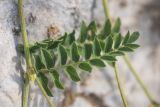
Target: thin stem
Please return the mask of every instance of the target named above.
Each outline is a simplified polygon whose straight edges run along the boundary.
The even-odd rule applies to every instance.
[[[108,0],[102,0],[102,4],[104,9],[104,11],[106,18],[108,18],[111,22],[111,18],[109,10]]]
[[[160,106],[153,98],[149,91],[147,89],[143,82],[136,72],[136,71],[132,65],[131,62],[127,56],[124,56],[123,58],[130,69],[133,74],[140,85],[149,99],[153,105],[156,105],[156,106],[157,107],[157,105],[159,106]],[[110,19],[111,22],[111,18],[109,12],[108,0],[102,0],[104,10],[106,17]]]
[[[28,68],[32,67],[32,63],[30,55],[29,46],[28,38],[26,28],[25,18],[23,12],[23,0],[18,0],[18,4],[19,10],[18,8],[19,11],[20,25],[23,38],[24,49],[26,62],[27,68]]]
[[[22,107],[28,107],[27,104],[28,106],[28,102],[29,90],[30,88],[28,76],[26,75],[25,79],[24,80],[23,93],[23,98]]]
[[[25,19],[23,13],[23,0],[18,0],[18,8],[20,21],[20,25],[23,38],[24,48],[26,63],[27,67],[27,71],[29,70],[29,67],[30,69],[32,65],[30,56],[29,47],[28,39],[26,29]],[[25,77],[24,78],[23,94],[23,99],[22,103],[23,105],[21,106],[25,107],[29,107],[27,106],[28,104],[28,99],[30,86],[29,81],[29,77],[27,76],[30,76],[26,73]]]
[[[36,80],[39,87],[40,88],[43,95],[43,97],[44,95],[50,107],[54,107],[54,105],[52,101],[45,91],[43,87],[38,79],[38,77]]]
[[[126,63],[134,76],[141,87],[144,91],[146,95],[152,104],[155,105],[156,104],[157,105],[154,99],[154,98],[149,91],[143,82],[140,77],[137,73],[137,72],[134,68],[129,59],[127,55],[126,55],[123,57]]]
[[[124,106],[124,107],[128,107],[128,106],[124,93],[122,88],[121,85],[118,74],[118,68],[116,63],[115,62],[114,68],[117,82],[118,86],[121,96]],[[108,18],[111,22],[111,17],[109,11],[109,9],[108,0],[102,0],[102,2],[105,14],[106,18]]]
[[[115,62],[114,67],[114,69],[117,82],[120,93],[124,106],[124,107],[128,107],[128,106],[124,93],[122,86],[120,81],[118,72],[119,72],[117,64]]]
[[[29,44],[26,28],[26,24],[24,15],[23,10],[23,0],[18,0],[18,8],[20,21],[20,25],[23,39],[24,47],[25,56],[26,62],[27,70],[24,82],[23,93],[23,102],[22,100],[23,107],[29,107],[27,106],[28,102],[28,99],[30,86],[29,82],[31,78],[34,78],[35,72],[32,65],[32,62],[29,48]],[[50,107],[54,107],[54,106],[49,97],[46,93],[42,86],[41,87],[41,83],[40,83],[37,78],[37,81],[38,85],[41,90],[43,94],[47,100],[50,106]]]

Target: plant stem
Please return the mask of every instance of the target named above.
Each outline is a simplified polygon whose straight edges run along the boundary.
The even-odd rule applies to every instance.
[[[149,91],[147,89],[143,82],[136,72],[136,71],[132,65],[131,62],[127,56],[124,56],[123,58],[131,71],[140,85],[144,91],[146,95],[153,105],[157,105],[157,103],[153,98]],[[110,22],[111,20],[111,18],[109,12],[108,0],[104,0],[102,1],[103,5],[105,14],[108,19],[109,17]]]
[[[120,93],[124,106],[124,107],[128,107],[128,105],[126,99],[124,95],[124,93],[122,89],[121,85],[118,74],[118,68],[116,63],[115,62],[114,68],[117,82]],[[106,18],[108,18],[111,22],[111,17],[109,11],[109,9],[108,0],[102,0],[102,2],[105,14]]]
[[[23,102],[22,100],[23,107],[29,107],[27,106],[28,104],[28,100],[30,85],[29,80],[30,82],[30,76],[31,78],[32,74],[35,74],[35,72],[33,68],[32,63],[31,56],[29,48],[29,44],[26,28],[26,24],[24,15],[23,10],[23,0],[18,0],[18,9],[20,21],[20,25],[23,39],[24,49],[25,56],[26,62],[26,66],[27,66],[24,80],[23,93]],[[36,79],[39,87],[41,90],[43,94],[47,100],[50,106],[50,107],[54,107],[54,106],[49,97],[46,93],[38,79]]]
[[[38,85],[41,90],[42,93],[45,97],[50,107],[54,107],[54,105],[50,98],[46,93],[39,80],[38,81],[38,77],[36,80]]]
[[[123,57],[126,63],[134,76],[140,85],[141,87],[144,91],[146,95],[152,104],[155,105],[156,102],[155,102],[154,98],[149,91],[143,82],[140,77],[137,73],[137,72],[134,68],[129,59],[127,55],[126,55]]]
[[[20,21],[20,25],[23,39],[24,47],[25,56],[27,69],[26,68],[27,72],[31,66],[32,68],[32,64],[30,56],[29,47],[28,39],[26,29],[25,19],[23,13],[23,0],[18,0],[18,9]],[[26,72],[25,74],[24,80],[23,93],[23,99],[22,103],[23,105],[21,106],[25,107],[29,107],[27,106],[28,104],[28,99],[30,86],[29,81],[29,77],[27,76],[29,76]]]
[[[30,88],[28,75],[27,74],[24,80],[23,91],[23,98],[22,107],[27,107],[28,103],[29,90]]]
[[[23,38],[24,49],[26,62],[27,68],[32,67],[32,63],[30,55],[29,46],[28,38],[26,28],[25,18],[23,12],[23,0],[18,0],[18,5],[19,9],[17,10],[19,10],[19,14],[20,22],[21,30]]]
[[[104,9],[104,11],[106,18],[108,18],[111,22],[111,18],[109,10],[108,0],[102,0],[102,4]]]
[[[116,79],[120,93],[124,106],[124,107],[128,107],[128,106],[124,93],[122,86],[120,81],[118,72],[119,72],[117,64],[115,62],[114,67],[114,68]]]

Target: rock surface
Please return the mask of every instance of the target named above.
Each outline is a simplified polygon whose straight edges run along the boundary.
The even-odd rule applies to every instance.
[[[160,42],[159,44],[160,36],[160,21],[159,23],[160,15],[160,0],[109,0],[110,10],[111,16],[113,17],[113,21],[118,17],[122,18],[123,25],[121,31],[125,33],[128,29],[132,31],[136,30],[140,31],[141,37],[139,41],[142,47],[138,49],[135,54],[131,54],[131,57],[133,64],[137,69],[139,74],[145,82],[147,86],[151,91],[155,95],[156,99],[160,101],[160,70],[160,60]],[[88,21],[92,20],[96,20],[100,25],[104,22],[105,17],[104,16],[103,9],[101,4],[101,0],[24,0],[24,7],[27,24],[27,29],[30,41],[32,42],[42,40],[47,37],[47,29],[51,27],[57,29],[53,36],[54,37],[57,35],[62,34],[66,31],[70,32],[74,29],[79,30],[79,25],[82,20]],[[21,67],[20,60],[18,53],[16,51],[16,46],[21,40],[19,29],[19,20],[17,16],[17,0],[0,0],[0,68],[1,72],[0,77],[0,101],[1,107],[21,107],[22,83],[22,79],[21,75],[25,67]],[[55,96],[53,99],[57,106],[55,107],[123,107],[119,93],[112,68],[108,68],[106,69],[102,69],[100,73],[97,69],[90,74],[85,75],[83,81],[77,84],[73,83],[67,82],[67,88],[64,92],[56,89],[54,90]],[[124,84],[125,89],[125,93],[130,107],[146,107],[150,105],[148,100],[127,67],[121,58],[119,62],[121,80]],[[45,100],[42,96],[38,88],[33,84],[29,101],[29,107],[46,107],[48,106]],[[24,61],[22,61],[22,62],[24,66]]]

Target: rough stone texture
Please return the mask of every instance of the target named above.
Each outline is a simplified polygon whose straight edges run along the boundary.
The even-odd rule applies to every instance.
[[[155,95],[156,99],[160,101],[160,71],[160,60],[159,62],[160,54],[160,47],[159,43],[160,37],[160,21],[159,23],[160,15],[160,0],[109,0],[110,10],[111,16],[113,17],[113,21],[119,16],[122,20],[123,23],[122,32],[126,32],[128,30],[136,30],[140,31],[141,35],[139,42],[141,44],[141,48],[138,49],[135,54],[131,54],[131,57],[133,64],[137,69],[142,78],[153,94]],[[25,0],[24,7],[27,24],[27,29],[30,41],[32,42],[41,40],[47,37],[47,29],[51,27],[58,29],[55,35],[62,34],[66,31],[71,31],[75,28],[77,30],[79,29],[79,25],[82,20],[88,21],[92,20],[96,20],[100,25],[104,22],[105,17],[104,16],[103,9],[101,5],[101,0]],[[0,79],[0,101],[1,107],[21,107],[22,82],[21,75],[25,67],[20,66],[20,59],[18,54],[15,48],[18,42],[22,42],[19,31],[19,25],[17,15],[17,0],[1,0],[0,3],[0,62],[0,68],[1,72]],[[53,99],[57,106],[58,107],[123,107],[122,104],[112,68],[107,68],[100,71],[96,70],[90,74],[83,75],[83,81],[77,84],[66,81],[66,86],[67,88],[64,92],[56,89],[54,89],[55,96]],[[120,59],[119,63],[121,80],[124,84],[125,89],[125,93],[130,107],[146,107],[150,104],[148,100],[139,86],[130,72],[122,59]],[[33,83],[29,103],[29,107],[47,107],[47,104],[45,100],[41,95],[41,93],[37,87]]]

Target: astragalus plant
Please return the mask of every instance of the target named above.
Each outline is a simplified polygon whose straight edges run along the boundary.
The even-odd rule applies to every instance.
[[[50,107],[54,107],[53,101],[49,98],[53,96],[52,90],[48,86],[48,80],[51,79],[53,85],[60,89],[65,89],[65,85],[61,82],[60,75],[67,75],[69,79],[76,82],[80,81],[80,77],[77,71],[82,71],[91,72],[93,67],[93,66],[101,68],[102,67],[106,67],[106,63],[107,64],[113,67],[115,72],[116,78],[123,102],[125,107],[128,107],[124,94],[123,90],[120,83],[116,61],[117,61],[117,56],[123,56],[129,52],[134,52],[135,49],[139,47],[139,45],[135,43],[139,36],[139,32],[134,32],[130,33],[129,30],[123,37],[120,31],[121,20],[118,18],[115,23],[113,27],[109,18],[105,20],[104,26],[101,30],[97,29],[96,21],[93,21],[87,25],[83,20],[80,27],[80,34],[76,36],[74,30],[70,33],[66,33],[62,36],[52,39],[50,38],[42,41],[38,41],[33,44],[29,44],[26,28],[25,18],[23,12],[23,0],[18,0],[19,12],[20,23],[23,40],[23,44],[17,46],[20,52],[25,55],[26,63],[26,71],[24,75],[23,99],[23,107],[28,107],[28,99],[30,87],[32,83],[37,82],[38,85],[44,96],[48,102]],[[60,72],[64,70],[64,73]]]

